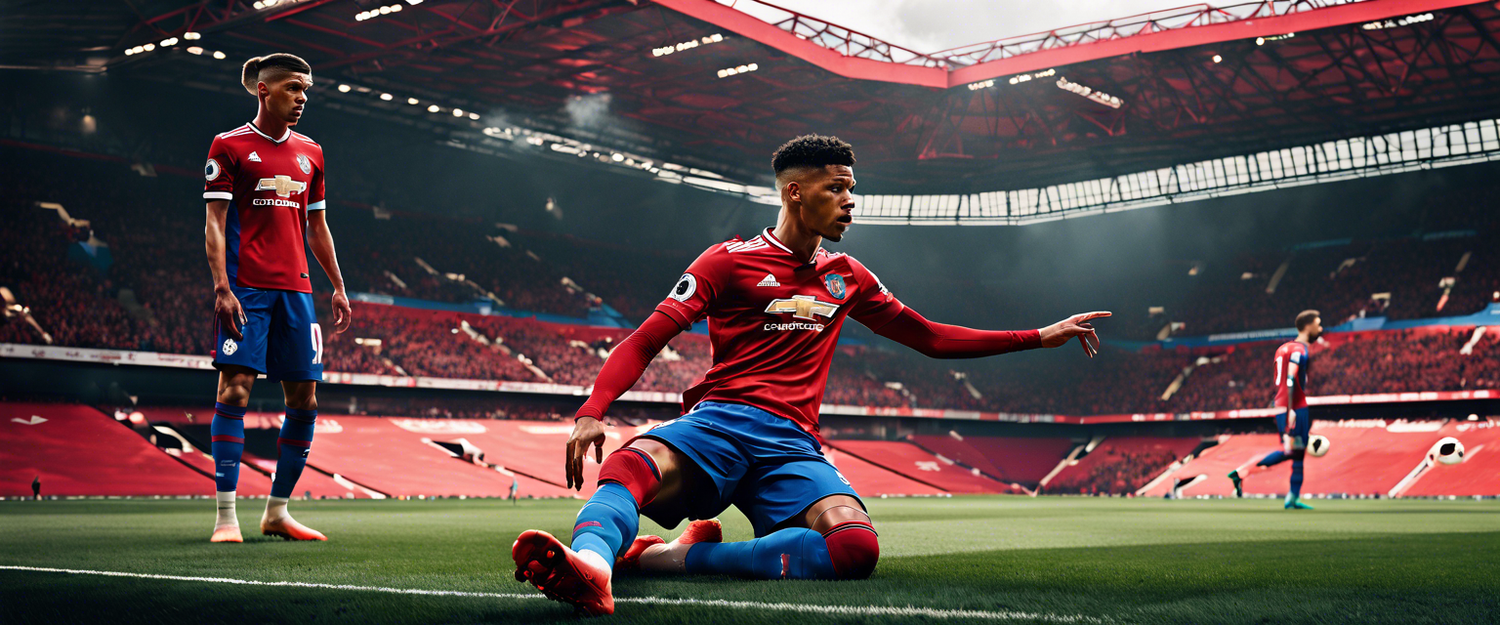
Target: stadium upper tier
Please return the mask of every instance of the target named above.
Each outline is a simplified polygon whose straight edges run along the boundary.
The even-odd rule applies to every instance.
[[[643,319],[661,298],[663,276],[676,276],[691,258],[426,216],[380,214],[342,205],[333,223],[350,291],[539,311],[567,324],[520,317],[454,312],[360,303],[350,332],[325,337],[328,371],[589,386],[610,349],[629,333],[628,328],[589,326],[583,318],[616,303],[629,319]],[[5,171],[7,228],[0,235],[0,285],[7,286],[55,345],[206,355],[210,352],[212,294],[203,261],[201,223],[159,209],[162,204],[190,206],[198,201],[192,184],[177,178],[144,178],[118,164],[16,151],[26,157]],[[1270,354],[1278,340],[1244,345],[1112,352],[1091,364],[1087,379],[1051,376],[1008,364],[1005,360],[937,361],[879,343],[844,345],[836,355],[825,404],[885,408],[938,408],[1063,415],[1181,412],[1265,407],[1271,396]],[[1204,271],[1181,305],[1149,318],[1120,318],[1144,335],[1175,322],[1181,335],[1280,327],[1304,307],[1320,308],[1328,327],[1362,315],[1417,317],[1474,313],[1500,285],[1500,259],[1492,230],[1393,240],[1345,241],[1303,249],[1254,251],[1233,266]],[[1315,352],[1314,395],[1500,388],[1500,333],[1467,327],[1432,327],[1401,331],[1333,334]],[[707,337],[689,332],[678,337],[647,371],[636,390],[676,393],[688,387],[712,363]],[[1485,223],[1488,187],[1468,195],[1436,198],[1435,224]],[[0,343],[46,343],[34,327],[19,318],[0,326]],[[1176,267],[1143,267],[1137,279],[1146,282],[1180,270]]]
[[[131,10],[112,2],[93,0],[60,8],[44,2],[13,10],[12,25],[33,36],[22,43],[0,42],[0,61],[7,66],[107,70],[111,76],[147,76],[209,90],[236,89],[233,79],[213,83],[273,41],[305,56],[328,85],[318,96],[359,117],[418,127],[450,146],[486,153],[565,159],[753,197],[771,196],[763,159],[783,140],[811,129],[852,140],[860,149],[861,167],[878,175],[882,194],[973,194],[981,213],[995,210],[1010,223],[1023,223],[1027,203],[1058,215],[1086,212],[1109,204],[1048,196],[1132,195],[1161,172],[1162,196],[1204,189],[1243,190],[1243,182],[1316,171],[1346,175],[1390,173],[1393,160],[1422,167],[1458,155],[1486,160],[1500,154],[1493,125],[1442,133],[1436,144],[1398,134],[1493,119],[1491,103],[1500,93],[1500,11],[1493,3],[1468,0],[1263,0],[1197,5],[989,41],[942,52],[919,52],[838,26],[840,5],[819,16],[799,15],[753,0],[565,0],[543,3],[431,1],[369,19],[342,3],[209,0]],[[1368,160],[1337,141],[1374,136]],[[1012,200],[986,201],[980,193],[1024,190]],[[81,9],[93,16],[86,30],[68,21]],[[1100,188],[1054,186],[1098,180]],[[995,217],[954,213],[954,220]],[[1221,165],[1234,171],[1198,176]],[[1280,150],[1308,145],[1300,156]]]

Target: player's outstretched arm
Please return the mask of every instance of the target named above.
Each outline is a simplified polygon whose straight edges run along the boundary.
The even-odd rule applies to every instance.
[[[1058,347],[1077,335],[1083,344],[1086,353],[1092,358],[1097,352],[1098,338],[1095,329],[1086,321],[1111,315],[1108,311],[1080,314],[1038,330],[1016,331],[998,331],[980,330],[929,321],[908,307],[890,321],[875,329],[876,333],[901,343],[927,356],[935,358],[977,358],[1042,347]],[[1086,338],[1091,336],[1095,339],[1092,346]]]
[[[597,462],[603,463],[602,446],[606,435],[601,421],[609,406],[635,384],[655,357],[682,329],[676,321],[660,312],[653,314],[634,332],[612,351],[597,377],[589,399],[576,413],[575,428],[567,444],[566,459],[567,487],[581,490],[583,483],[583,461],[590,447],[594,448]]]
[[[207,202],[206,209],[207,213],[205,235],[206,241],[205,246],[215,290],[215,317],[219,325],[232,338],[238,341],[244,339],[241,330],[247,320],[241,304],[233,292],[227,275],[226,264],[226,226],[229,202],[225,200],[214,200]]]
[[[332,236],[326,221],[326,210],[310,211],[308,218],[310,239],[309,245],[315,257],[324,270],[333,286],[332,308],[334,315],[336,333],[341,333],[348,329],[352,320],[352,310],[345,291],[345,287],[337,260]]]

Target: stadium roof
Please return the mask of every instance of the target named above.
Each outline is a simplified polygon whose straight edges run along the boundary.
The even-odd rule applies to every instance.
[[[500,146],[588,157],[678,177],[767,184],[769,152],[788,137],[809,132],[836,134],[855,143],[869,189],[890,193],[972,193],[1074,182],[1330,140],[1490,118],[1500,89],[1500,11],[1494,3],[1456,0],[1270,0],[1217,7],[1197,5],[924,54],[791,11],[773,24],[712,0],[132,0],[94,0],[84,3],[24,3],[4,16],[0,63],[10,66],[126,72],[228,90],[238,88],[225,77],[246,57],[276,50],[299,52],[313,64],[322,83],[348,84],[348,92],[325,89],[324,96],[344,109],[439,130],[454,144]]]

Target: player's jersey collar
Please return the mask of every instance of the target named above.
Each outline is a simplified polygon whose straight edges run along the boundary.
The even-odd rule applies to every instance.
[[[245,124],[257,134],[270,141],[278,145],[284,142],[291,137],[292,133],[289,125],[286,131],[280,139],[273,138],[261,130],[252,122]]]
[[[803,259],[775,237],[773,233],[773,228],[768,227],[763,231],[762,236],[767,242],[797,259],[803,264],[816,264],[818,253],[822,250],[821,245],[815,249],[811,260]]]

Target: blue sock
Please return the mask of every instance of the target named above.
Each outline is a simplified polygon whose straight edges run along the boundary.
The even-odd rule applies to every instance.
[[[639,520],[638,506],[634,497],[624,485],[613,482],[602,484],[577,515],[570,548],[576,551],[588,550],[602,556],[612,569],[615,558],[623,555],[635,538],[638,530]]]
[[[1304,479],[1303,474],[1303,466],[1304,462],[1303,458],[1299,457],[1293,460],[1291,473],[1289,498],[1294,500],[1300,498],[1300,493]]]
[[[306,464],[314,432],[317,411],[286,408],[286,417],[281,427],[278,442],[279,455],[275,475],[270,493],[271,497],[290,498]]]
[[[243,419],[247,408],[216,403],[215,413],[211,423],[211,452],[214,459],[216,491],[221,492],[229,492],[236,491],[240,465],[244,444],[244,430]]]
[[[722,574],[754,579],[835,579],[836,575],[824,536],[807,528],[787,528],[753,540],[728,543],[701,543],[693,545],[688,552],[686,560],[686,572],[690,574]]]
[[[1276,450],[1268,455],[1256,464],[1259,466],[1264,466],[1266,467],[1273,466],[1289,459],[1289,456],[1280,450]]]

